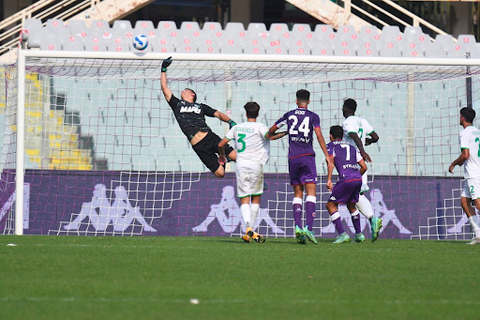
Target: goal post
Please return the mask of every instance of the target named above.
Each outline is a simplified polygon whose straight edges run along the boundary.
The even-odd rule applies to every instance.
[[[1,202],[0,226],[4,233],[99,235],[203,235],[221,236],[241,234],[243,228],[235,193],[234,164],[229,164],[226,179],[216,179],[200,161],[183,135],[160,89],[159,82],[161,61],[171,55],[174,61],[166,74],[174,95],[179,96],[182,88],[191,87],[197,92],[198,100],[224,112],[238,122],[245,121],[243,106],[247,101],[257,101],[261,107],[259,121],[271,126],[283,113],[295,107],[295,91],[306,87],[312,94],[310,108],[320,115],[322,132],[328,143],[329,126],[343,123],[341,107],[344,98],[355,98],[358,103],[357,114],[366,117],[380,137],[379,143],[366,149],[374,161],[369,167],[370,195],[376,215],[385,217],[389,225],[382,231],[388,238],[467,239],[471,236],[468,224],[459,224],[463,218],[459,203],[462,169],[456,168],[454,176],[447,174],[448,165],[458,154],[458,111],[470,101],[476,111],[480,106],[480,60],[468,59],[337,57],[265,55],[179,54],[46,51],[20,50],[17,63],[8,71],[17,76],[7,80],[7,108],[16,110],[15,121],[11,112],[6,115],[12,123],[6,124],[2,159],[14,156],[14,163],[2,161],[2,191],[7,190],[6,174],[15,177],[15,206],[9,207],[7,193]],[[288,182],[287,140],[271,141],[271,158],[265,169],[267,188],[262,198],[259,229],[268,236],[288,237],[293,235],[291,207],[292,192]],[[320,236],[333,237],[325,205],[328,194],[324,187],[326,170],[320,150],[316,145],[319,179],[315,233]],[[224,123],[206,118],[215,133],[222,137],[229,128]],[[427,199],[417,199],[423,190]]]

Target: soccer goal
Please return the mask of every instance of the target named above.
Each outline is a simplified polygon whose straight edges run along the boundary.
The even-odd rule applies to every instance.
[[[180,129],[160,89],[160,67],[164,54],[20,51],[18,63],[5,68],[6,105],[1,168],[0,226],[5,234],[208,236],[237,236],[244,231],[235,185],[234,163],[228,163],[226,178],[216,178],[200,161]],[[462,184],[463,169],[457,167],[453,176],[448,173],[448,165],[458,156],[459,110],[466,106],[479,110],[480,104],[480,61],[465,59],[428,59],[250,55],[172,54],[173,62],[168,71],[169,85],[176,96],[186,87],[196,90],[198,100],[228,115],[238,123],[246,120],[243,105],[249,101],[257,101],[261,107],[259,121],[270,126],[287,111],[295,107],[295,93],[299,88],[311,91],[311,109],[320,115],[322,132],[328,143],[330,126],[340,124],[344,121],[341,109],[344,98],[354,98],[358,104],[357,114],[367,119],[380,137],[379,143],[365,148],[374,161],[369,166],[370,191],[365,194],[371,200],[375,215],[382,217],[384,226],[380,237],[390,238],[451,239],[470,239],[471,231],[461,210],[459,200]],[[267,237],[293,237],[292,193],[288,173],[288,139],[271,141],[271,158],[265,169],[266,189],[262,197],[257,229]],[[314,230],[317,236],[334,238],[335,232],[325,208],[328,193],[325,187],[326,167],[318,144],[314,141],[319,179]],[[222,138],[229,126],[214,118],[207,118],[207,124]],[[347,210],[340,209],[349,229],[353,229]],[[368,235],[368,222],[362,219],[362,225]]]

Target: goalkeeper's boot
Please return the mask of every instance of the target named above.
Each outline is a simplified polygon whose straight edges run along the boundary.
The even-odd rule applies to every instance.
[[[242,237],[243,241],[247,243],[250,243],[251,241],[251,236],[250,238],[249,233],[250,231],[254,232],[253,231],[251,227],[248,227],[247,230],[246,234],[243,236]]]
[[[302,231],[303,231],[304,235],[308,238],[308,240],[316,244],[318,243],[316,239],[315,240],[314,232],[309,230],[308,227],[309,226],[305,226]]]
[[[249,228],[251,229],[247,231],[247,234],[250,238],[259,243],[263,243],[265,242],[265,238],[261,235],[255,232],[254,232],[252,228]]]
[[[295,230],[295,236],[299,244],[306,244],[306,239],[304,233],[302,229],[296,225]]]
[[[466,244],[471,245],[480,244],[480,237],[476,237],[471,241]]]
[[[345,232],[341,234],[340,234],[333,243],[335,244],[346,243],[350,242],[351,240],[347,233]]]
[[[373,242],[377,240],[380,230],[382,227],[382,218],[372,217],[371,222],[371,241]]]
[[[366,238],[365,237],[362,233],[358,233],[360,234],[355,234],[355,237],[353,241],[357,243],[364,242]]]

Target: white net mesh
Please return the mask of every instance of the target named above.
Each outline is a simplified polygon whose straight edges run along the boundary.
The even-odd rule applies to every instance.
[[[26,62],[26,88],[25,183],[29,186],[28,229],[24,232],[36,234],[79,234],[238,235],[244,230],[235,189],[234,164],[227,165],[227,179],[216,179],[200,161],[180,129],[160,89],[160,60],[136,59],[88,59],[28,58]],[[359,106],[356,114],[366,118],[380,137],[380,142],[366,148],[373,160],[369,170],[370,198],[376,215],[384,218],[383,234],[387,237],[453,238],[462,239],[471,237],[469,228],[450,229],[462,219],[458,196],[452,189],[461,187],[462,168],[457,168],[453,176],[447,173],[450,162],[458,156],[459,109],[468,105],[478,110],[480,66],[461,66],[342,63],[223,61],[176,60],[168,70],[169,86],[177,97],[186,86],[195,90],[199,101],[223,112],[239,123],[245,120],[243,105],[248,101],[257,101],[261,107],[259,121],[270,126],[287,111],[295,107],[295,92],[300,88],[312,92],[310,109],[319,114],[323,133],[327,141],[329,127],[343,122],[341,108],[344,98],[354,98]],[[271,158],[265,169],[268,190],[263,194],[259,222],[261,232],[268,236],[293,236],[292,193],[288,177],[287,138],[271,142]],[[13,180],[11,169],[15,169],[15,146],[16,70],[14,66],[7,69],[6,85],[7,101],[3,157],[3,175],[2,226],[6,233],[12,233],[11,197]],[[324,207],[328,194],[324,186],[326,169],[320,149],[316,146],[319,181],[314,232],[328,238],[335,235]],[[209,126],[222,138],[229,126],[213,118],[206,118]],[[340,211],[351,226],[348,213]],[[361,221],[368,234],[368,222]]]

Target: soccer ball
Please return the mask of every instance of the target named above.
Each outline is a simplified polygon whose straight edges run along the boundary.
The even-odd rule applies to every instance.
[[[136,35],[133,41],[133,47],[138,50],[144,50],[146,49],[148,45],[148,41],[146,36],[144,35]]]

